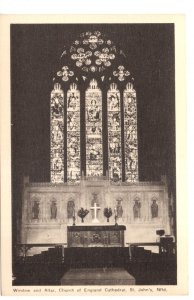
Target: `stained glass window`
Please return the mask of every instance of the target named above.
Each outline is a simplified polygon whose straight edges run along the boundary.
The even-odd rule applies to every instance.
[[[102,33],[98,31],[88,31],[83,33],[69,45],[65,45],[61,57],[61,65],[53,80],[62,83],[55,83],[51,96],[51,182],[63,182],[65,178],[69,184],[76,184],[80,182],[81,172],[81,162],[84,171],[86,168],[86,176],[102,176],[108,164],[108,171],[110,180],[114,183],[120,182],[124,180],[127,182],[134,182],[138,181],[138,155],[137,122],[136,92],[132,84],[133,78],[126,64],[126,56],[124,52]],[[67,95],[65,111],[66,115],[64,117],[64,96],[63,89],[67,90]],[[80,129],[80,120],[84,121],[85,114],[85,132]],[[86,99],[81,99],[80,92],[77,87],[78,84],[81,87]],[[64,142],[64,118],[67,126],[66,139]],[[85,112],[80,107],[81,100],[85,101]],[[65,158],[67,158],[64,171],[64,144],[66,145]],[[108,118],[102,123],[102,115]],[[89,87],[85,90],[85,85],[89,81]],[[102,124],[107,124],[107,128],[102,128]],[[104,97],[107,97],[107,102],[103,103]],[[125,84],[126,88],[122,89]],[[105,109],[102,113],[102,108]]]
[[[138,181],[138,150],[137,129],[137,113],[136,96],[136,92],[133,87],[133,83],[128,83],[125,90],[124,91],[123,95],[124,107],[124,130],[125,138],[124,136],[125,144],[125,181],[129,182],[133,182]]]
[[[50,140],[51,148],[50,153],[51,175],[51,182],[63,182],[64,180],[64,94],[61,88],[61,85],[57,83],[54,84],[54,89],[51,93],[50,110],[50,117],[51,129]]]
[[[86,92],[85,106],[86,126],[86,176],[103,176],[103,165],[102,142],[102,94],[101,90],[97,87],[97,81],[93,79],[90,81],[90,85]]]
[[[67,93],[67,181],[72,183],[79,182],[80,178],[80,93],[77,88],[77,85],[73,83],[70,87],[70,88]]]
[[[109,159],[109,176],[111,180],[116,182],[121,180],[122,174],[122,164],[121,143],[121,122],[120,101],[120,93],[118,89],[116,84],[112,83],[110,86],[110,88],[107,93],[108,119],[108,147],[109,151],[108,155]]]
[[[79,68],[83,71],[89,73],[102,72],[111,66],[115,59],[117,51],[116,47],[111,40],[107,39],[101,32],[97,31],[92,32],[86,32],[81,34],[79,40],[74,41],[73,45],[70,47],[71,59],[75,62],[75,66]],[[66,55],[66,51],[65,53],[64,55]]]

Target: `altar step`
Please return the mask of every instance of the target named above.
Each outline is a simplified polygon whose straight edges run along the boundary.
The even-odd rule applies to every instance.
[[[109,268],[107,267],[114,268],[123,268],[128,264],[129,260],[129,252],[127,246],[126,248],[122,247],[112,247],[108,248],[72,248],[66,249],[67,251],[65,253],[66,255],[64,259],[68,257],[68,266],[71,268]]]
[[[48,250],[41,251],[41,253],[33,255],[34,256],[27,256],[25,259],[26,262],[30,262],[39,263],[39,262],[44,263],[44,262],[49,263],[61,263],[62,261],[62,251],[61,247],[54,247],[50,248],[46,249]]]
[[[31,256],[27,256],[25,259],[26,262],[43,263],[64,263],[67,267],[72,268],[85,268],[89,267],[93,268],[114,267],[123,267],[131,261],[152,261],[158,260],[160,255],[156,253],[151,252],[151,250],[147,250],[142,247],[137,246],[132,248],[130,255],[128,247],[114,247],[106,248],[102,247],[82,248],[65,248],[63,254],[61,247],[47,248],[49,249],[38,254]]]
[[[61,279],[61,285],[74,285],[78,286],[85,285],[107,285],[105,286],[112,285],[135,285],[135,278],[124,269],[122,268],[82,268],[80,269],[71,269],[65,273]]]
[[[176,256],[172,255],[168,256],[154,253],[141,247],[138,246],[132,249],[132,257],[130,260],[129,247],[109,248],[64,248],[64,256],[61,247],[49,248],[48,251],[44,251],[40,254],[24,258],[20,257],[13,265],[13,273],[15,277],[15,285],[60,285],[62,277],[67,273],[71,275],[73,271],[70,270],[76,270],[77,276],[82,273],[84,269],[89,269],[90,272],[94,272],[91,270],[118,269],[122,269],[136,279],[136,285],[149,284],[176,284]],[[91,273],[86,272],[88,276]]]

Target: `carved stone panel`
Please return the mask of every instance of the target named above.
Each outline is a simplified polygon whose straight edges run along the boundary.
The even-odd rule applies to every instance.
[[[73,218],[73,217],[75,213],[75,203],[73,198],[71,198],[67,203],[67,217],[68,219]]]
[[[56,220],[57,218],[57,205],[56,200],[52,200],[51,204],[50,205],[50,218]]]
[[[123,247],[124,245],[124,230],[126,230],[126,226],[120,226],[118,225],[117,227],[113,226],[68,226],[67,228],[68,242],[68,247]]]

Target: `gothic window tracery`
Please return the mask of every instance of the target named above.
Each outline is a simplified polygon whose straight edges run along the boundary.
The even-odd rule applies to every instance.
[[[116,56],[112,53],[108,53],[110,52],[108,48],[103,48],[102,51],[95,51],[94,54],[97,58],[95,61],[96,64],[99,65],[104,65],[106,67],[111,66],[111,59],[112,61],[115,57]]]
[[[125,90],[124,91],[123,95],[124,103],[124,131],[125,137],[124,135],[125,145],[125,180],[128,182],[133,182],[138,181],[138,151],[137,130],[137,116],[136,97],[136,93],[134,89],[133,90],[133,85],[132,83],[128,83]]]
[[[71,58],[74,60],[76,60],[76,65],[77,67],[81,67],[85,64],[86,66],[91,65],[91,61],[90,57],[92,56],[92,52],[90,51],[86,51],[82,48],[78,48],[76,52],[78,52],[73,54],[72,53]]]
[[[64,94],[62,90],[61,89],[61,85],[57,83],[54,85],[54,89],[51,93],[50,115],[51,121],[51,133],[50,140],[51,150],[50,154],[51,164],[51,182],[63,182],[64,180],[64,145],[63,147],[64,139],[64,116],[63,118],[64,112]]]
[[[74,40],[70,47],[65,47],[61,57],[62,61],[61,70],[57,72],[56,78],[61,81],[62,89],[59,83],[55,84],[51,96],[50,110],[51,112],[51,182],[64,182],[64,172],[67,173],[67,183],[72,184],[79,183],[81,174],[80,163],[82,159],[80,151],[80,144],[82,136],[87,143],[83,146],[83,155],[86,155],[83,160],[86,164],[86,176],[99,176],[103,175],[103,150],[107,149],[102,144],[105,139],[106,132],[108,132],[108,153],[105,154],[108,156],[109,177],[112,182],[118,182],[122,180],[122,172],[125,177],[125,182],[134,182],[138,181],[138,157],[137,124],[136,93],[132,85],[133,79],[125,64],[125,55],[112,41],[99,31],[88,31],[81,34],[78,39]],[[104,94],[107,95],[107,122],[108,128],[102,128],[102,99],[102,91],[98,86],[96,79],[100,80]],[[80,101],[85,101],[85,137],[83,131],[80,133],[80,120],[83,116],[80,110]],[[85,94],[85,99],[80,99],[80,93],[75,83],[69,84],[73,81],[83,86],[89,81],[89,88],[83,91]],[[64,119],[67,126],[66,148],[64,154]],[[68,91],[65,97],[66,103],[66,114],[64,117],[64,94],[63,89]],[[64,171],[64,157],[67,153],[67,167]],[[127,78],[129,82],[124,91],[122,87]],[[112,82],[113,78],[115,82],[111,84],[109,90],[107,90],[107,83]],[[121,103],[121,94],[123,98]]]
[[[67,181],[72,183],[79,182],[80,178],[80,93],[77,89],[77,85],[76,84],[72,84],[71,86],[70,84],[70,90],[68,90],[67,95]]]
[[[103,176],[103,165],[102,142],[102,94],[101,90],[97,87],[97,80],[91,80],[89,88],[86,91],[86,110],[85,115],[86,113],[86,176]]]
[[[115,55],[117,51],[116,47],[111,40],[104,37],[101,32],[97,31],[92,32],[86,32],[80,35],[80,40],[75,40],[73,44],[70,48],[71,59],[75,62],[76,67],[81,68],[82,71],[87,72],[103,72],[106,68],[111,66],[112,62],[115,58]]]
[[[116,78],[117,76],[119,81],[123,81],[126,79],[124,78],[130,75],[130,72],[125,70],[125,67],[123,66],[119,66],[118,69],[118,71],[114,71],[113,74]]]
[[[74,74],[74,72],[69,70],[69,67],[67,66],[63,66],[62,69],[62,71],[58,71],[57,74],[57,76],[62,77],[62,80],[66,82],[67,81],[68,81],[70,76],[71,78]]]
[[[108,116],[108,144],[109,154],[108,152],[109,158],[109,176],[111,180],[116,182],[121,180],[122,168],[121,142],[121,122],[120,101],[120,93],[118,89],[117,90],[117,85],[113,83],[113,84],[110,85],[110,88],[107,93]]]

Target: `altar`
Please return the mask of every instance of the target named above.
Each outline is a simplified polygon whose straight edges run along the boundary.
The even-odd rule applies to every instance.
[[[123,225],[113,225],[105,226],[107,225],[90,226],[86,225],[88,226],[67,226],[67,246],[70,247],[124,247],[124,232],[127,228]]]

